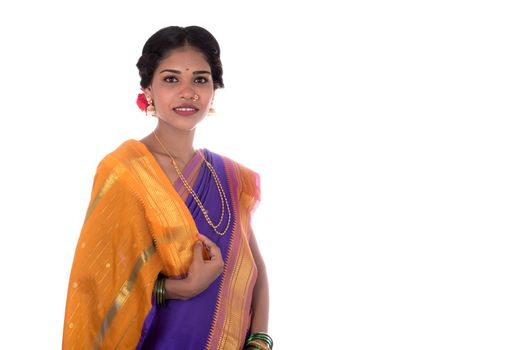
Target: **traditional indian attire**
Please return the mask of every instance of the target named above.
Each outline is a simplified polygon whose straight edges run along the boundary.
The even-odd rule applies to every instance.
[[[89,206],[76,250],[70,278],[64,327],[63,349],[241,349],[250,327],[252,294],[257,275],[257,270],[249,245],[249,221],[260,197],[258,175],[240,164],[204,149],[202,153],[215,170],[224,189],[231,212],[230,226],[223,236],[217,234],[208,224],[192,195],[188,194],[179,178],[173,186],[145,145],[139,141],[128,140],[101,161],[96,174]],[[192,260],[193,246],[198,233],[204,234],[220,248],[224,262],[224,271],[204,292],[188,300],[167,300],[167,306],[158,308],[154,299],[153,287],[159,274],[182,278],[186,275]],[[215,225],[221,216],[221,199],[212,174],[200,155],[196,154],[183,170],[183,176],[189,180]],[[228,218],[225,213],[218,231],[223,231],[227,225]]]

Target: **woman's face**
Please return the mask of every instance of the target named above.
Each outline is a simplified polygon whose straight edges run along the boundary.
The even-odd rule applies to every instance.
[[[174,128],[185,131],[193,130],[196,126],[207,114],[213,101],[214,89],[210,66],[202,53],[189,45],[172,50],[170,54],[160,62],[153,76],[151,86],[144,91],[152,97],[157,117]]]

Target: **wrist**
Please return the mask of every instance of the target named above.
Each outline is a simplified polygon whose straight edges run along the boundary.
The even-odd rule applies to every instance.
[[[191,282],[192,281],[187,278],[183,279],[166,279],[166,283],[165,285],[166,291],[166,295],[167,299],[172,299],[187,300],[195,296],[194,288]]]

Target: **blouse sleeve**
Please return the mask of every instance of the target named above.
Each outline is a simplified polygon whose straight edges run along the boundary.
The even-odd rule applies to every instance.
[[[241,177],[241,192],[242,190],[241,196],[247,197],[245,200],[246,204],[246,208],[251,215],[257,208],[260,201],[260,178],[259,174],[251,170],[244,166],[239,165]]]
[[[260,175],[244,166],[239,165],[239,170],[240,186],[239,190],[240,202],[240,220],[243,230],[246,234],[246,238],[249,240],[249,228],[251,221],[251,217],[258,206],[261,198],[260,187]]]

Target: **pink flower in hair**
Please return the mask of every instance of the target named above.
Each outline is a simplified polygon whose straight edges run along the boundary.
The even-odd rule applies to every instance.
[[[137,105],[140,109],[141,111],[146,112],[148,105],[149,105],[145,95],[144,93],[139,93],[136,101]]]

